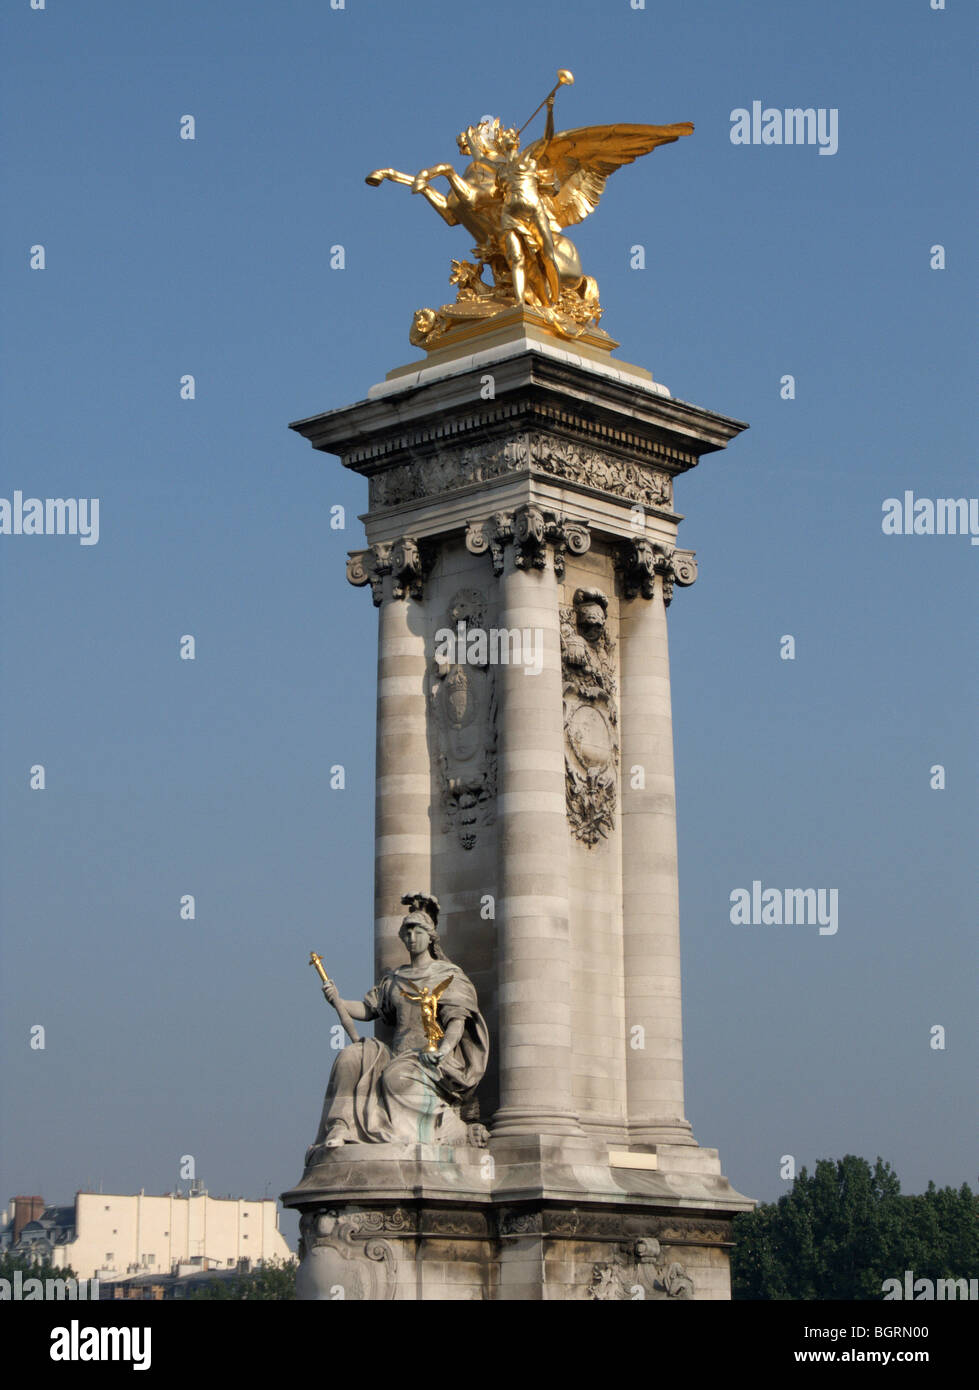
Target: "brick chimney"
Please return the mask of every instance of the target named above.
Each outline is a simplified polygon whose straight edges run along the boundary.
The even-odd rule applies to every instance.
[[[45,1208],[43,1197],[35,1195],[31,1196],[18,1195],[12,1199],[13,1217],[13,1242],[17,1241],[24,1226],[42,1215]]]

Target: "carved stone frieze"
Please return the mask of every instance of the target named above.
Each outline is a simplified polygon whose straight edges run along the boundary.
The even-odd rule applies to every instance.
[[[425,1236],[470,1238],[468,1239],[488,1239],[491,1235],[491,1218],[487,1211],[458,1209],[426,1209],[420,1218],[420,1233]]]
[[[500,1217],[499,1232],[501,1236],[539,1235],[572,1238],[578,1231],[580,1216],[576,1209],[562,1209],[548,1210],[504,1210]]]
[[[576,590],[572,605],[561,608],[561,638],[564,715],[567,814],[574,836],[592,846],[614,830],[619,754],[615,645],[607,631],[608,598],[600,589]]]
[[[461,447],[455,444],[435,452],[417,453],[406,461],[395,463],[369,476],[369,504],[372,509],[401,505],[481,483],[504,475],[530,471],[603,492],[650,509],[673,509],[673,489],[671,472],[696,465],[697,457],[661,446],[643,447],[641,459],[623,457],[623,452],[639,452],[639,441],[612,431],[604,448],[545,431],[529,431]],[[401,444],[413,450],[426,441],[412,437]],[[353,465],[359,458],[353,455],[346,462]]]
[[[408,1206],[369,1208],[338,1205],[303,1212],[300,1222],[301,1253],[337,1236],[339,1223],[343,1223],[343,1237],[362,1242],[375,1237],[420,1237],[426,1235],[456,1235],[477,1238],[492,1237],[495,1229],[501,1237],[529,1235],[581,1241],[600,1241],[635,1255],[637,1246],[647,1247],[640,1252],[646,1260],[660,1260],[659,1248],[686,1246],[728,1246],[732,1242],[730,1221],[705,1221],[697,1217],[665,1217],[650,1213],[591,1210],[570,1206],[526,1206],[493,1208]]]
[[[499,1232],[501,1236],[532,1235],[616,1244],[623,1242],[632,1246],[638,1239],[676,1246],[728,1246],[731,1242],[731,1223],[722,1221],[708,1222],[698,1218],[665,1217],[651,1213],[592,1210],[575,1207],[503,1207],[499,1215]]]
[[[394,466],[371,477],[369,481],[369,502],[371,509],[397,505],[425,497],[439,496],[451,490],[480,483],[509,472],[524,471],[528,468],[528,444],[525,434],[503,440],[494,440],[460,449],[451,449]]]
[[[469,643],[469,634],[480,630],[485,636],[487,607],[485,596],[475,589],[462,589],[453,596],[438,634],[429,695],[444,832],[456,831],[462,849],[473,849],[480,828],[494,823],[497,774],[497,735],[495,677],[489,661],[488,642]]]
[[[511,473],[540,473],[593,488],[644,507],[673,507],[673,482],[670,475],[583,443],[547,434],[520,434],[508,439],[494,439],[462,449],[450,449],[394,465],[370,478],[370,510],[437,496]]]
[[[693,584],[697,577],[697,566],[694,552],[679,549],[641,537],[621,544],[616,566],[622,577],[624,597],[631,599],[638,595],[651,600],[655,591],[655,576],[660,575],[664,604],[668,607],[672,600],[674,583],[684,587]]]
[[[399,1208],[366,1209],[356,1210],[348,1214],[353,1235],[358,1238],[365,1238],[370,1235],[385,1232],[400,1234],[412,1234],[418,1229],[418,1220],[416,1212]]]
[[[559,437],[541,434],[530,436],[530,456],[532,469],[600,490],[649,508],[670,508],[672,504],[672,481],[668,474],[651,471],[648,467],[622,459],[602,450]]]

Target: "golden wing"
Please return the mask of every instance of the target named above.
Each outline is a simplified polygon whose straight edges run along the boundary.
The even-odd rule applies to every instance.
[[[440,997],[443,992],[452,982],[453,977],[448,977],[434,988],[431,993],[431,997],[437,999]]]
[[[663,126],[628,124],[590,127],[558,132],[548,142],[541,138],[525,151],[536,159],[541,169],[541,182],[545,184],[549,173],[558,186],[557,193],[542,196],[548,212],[559,227],[571,226],[587,217],[597,207],[609,174],[658,147],[693,133],[692,123],[676,123]]]

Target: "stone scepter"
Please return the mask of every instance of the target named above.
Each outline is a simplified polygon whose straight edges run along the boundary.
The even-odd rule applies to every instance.
[[[341,1023],[350,1040],[355,1043],[359,1041],[359,1035],[349,1014],[343,1006],[342,1001],[338,1000],[334,1007]],[[333,982],[329,978],[322,963],[322,959],[315,951],[311,951],[309,964],[315,968],[321,979],[325,994],[326,988],[331,986]]]

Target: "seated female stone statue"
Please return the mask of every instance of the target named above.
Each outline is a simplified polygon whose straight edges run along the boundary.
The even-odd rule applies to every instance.
[[[334,1007],[339,1002],[354,1020],[380,1020],[394,1029],[391,1045],[370,1038],[345,1046],[338,1055],[329,1080],[319,1130],[306,1162],[315,1164],[327,1151],[348,1143],[465,1143],[469,1137],[459,1109],[472,1095],[485,1070],[488,1056],[488,1030],[478,1009],[475,989],[461,968],[445,958],[437,935],[438,900],[418,893],[401,899],[410,908],[398,932],[411,958],[407,964],[386,973],[361,1001],[341,1001],[332,982],[322,992]]]

